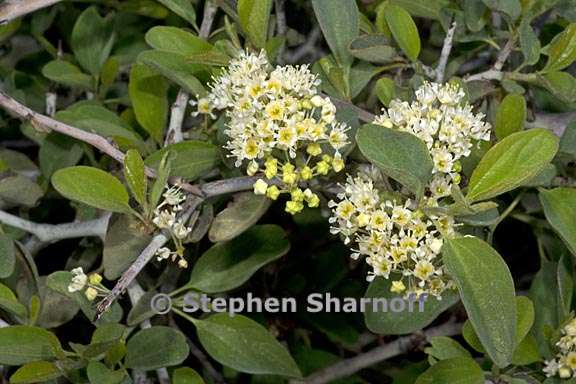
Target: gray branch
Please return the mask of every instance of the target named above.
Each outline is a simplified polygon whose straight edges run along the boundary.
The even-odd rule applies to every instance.
[[[458,24],[454,21],[451,26],[448,30],[445,38],[441,52],[440,58],[436,70],[436,82],[441,83],[444,81],[444,78],[447,62],[452,49],[453,43],[454,35],[457,25]]]
[[[29,221],[0,210],[0,223],[29,232],[37,237],[42,242],[49,243],[64,239],[83,237],[89,236],[98,237],[103,240],[105,236],[111,213],[107,213],[96,219],[83,222],[60,224],[42,224]]]
[[[43,8],[50,6],[62,1],[63,0],[5,0],[0,7],[0,25],[4,24],[11,21],[15,19],[36,11]]]
[[[333,365],[319,371],[309,376],[301,381],[296,380],[289,382],[292,384],[320,384],[329,383],[339,378],[347,377],[365,368],[409,351],[434,336],[452,336],[460,333],[462,325],[459,323],[449,322],[442,325],[426,330],[421,333],[416,333],[409,336],[401,337],[391,342],[373,349],[367,352],[351,358],[343,360]]]

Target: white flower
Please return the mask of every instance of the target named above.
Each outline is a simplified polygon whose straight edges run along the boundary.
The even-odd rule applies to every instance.
[[[180,187],[178,187],[174,186],[174,187],[169,188],[163,195],[165,203],[172,206],[178,206],[187,199],[185,198],[184,194],[181,192]]]
[[[172,230],[175,237],[179,239],[185,239],[192,230],[192,228],[186,227],[182,221],[178,219],[178,222],[173,226]]]
[[[88,279],[87,275],[84,273],[82,267],[74,268],[71,272],[73,275],[71,282],[68,286],[68,290],[70,293],[82,290],[86,286]]]
[[[253,187],[254,189],[254,193],[258,195],[265,195],[268,187],[268,185],[264,180],[260,179],[259,179],[254,183]]]
[[[167,259],[172,255],[172,252],[169,248],[165,247],[160,247],[156,252],[158,262],[159,261],[161,261]]]
[[[175,212],[168,210],[156,210],[155,213],[155,217],[153,218],[153,222],[159,229],[171,228],[175,222],[176,216]]]

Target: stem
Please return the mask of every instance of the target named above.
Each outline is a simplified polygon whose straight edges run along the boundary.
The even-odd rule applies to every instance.
[[[62,1],[63,0],[24,0],[26,1],[18,0],[6,0],[0,7],[0,25],[8,22],[17,18],[22,17],[28,14],[38,10],[52,5]]]
[[[521,191],[515,198],[512,202],[506,209],[498,218],[495,223],[492,224],[489,228],[489,232],[487,240],[489,244],[492,244],[493,240],[493,236],[496,229],[499,224],[508,216],[509,216],[521,200],[523,196],[525,191]]]
[[[451,26],[448,30],[445,38],[441,52],[440,58],[436,70],[436,82],[441,83],[444,81],[445,70],[452,47],[453,43],[454,35],[457,25],[458,24],[454,21]]]

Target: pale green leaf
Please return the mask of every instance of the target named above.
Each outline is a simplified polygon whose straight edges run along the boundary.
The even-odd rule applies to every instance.
[[[124,161],[124,177],[133,196],[140,205],[145,205],[147,200],[147,178],[145,174],[145,167],[144,162],[138,151],[132,149],[127,152]]]
[[[501,140],[513,133],[521,131],[524,127],[526,116],[526,102],[523,96],[516,94],[508,94],[502,101],[497,112],[495,120],[495,128],[496,137]]]
[[[47,63],[42,69],[42,74],[47,78],[58,83],[71,87],[77,87],[89,90],[93,88],[93,80],[91,76],[82,72],[78,67],[73,64],[63,60],[54,60]]]
[[[253,226],[267,210],[272,201],[264,196],[255,195],[252,191],[240,194],[236,195],[234,201],[217,215],[212,222],[208,235],[210,240],[215,243],[218,242],[231,240]]]
[[[238,0],[237,9],[240,25],[253,45],[260,49],[265,48],[267,39],[269,22],[273,1],[271,0]]]
[[[571,23],[566,27],[564,31],[555,37],[547,48],[548,60],[542,72],[547,72],[558,71],[572,64],[576,58],[576,23]]]
[[[62,374],[54,363],[46,361],[36,361],[25,364],[10,376],[10,384],[31,384],[48,382],[61,376]]]
[[[52,177],[52,183],[55,189],[65,197],[101,209],[116,212],[130,212],[128,192],[117,178],[106,172],[97,168],[85,166],[76,166],[57,170]]]
[[[189,353],[189,348],[184,335],[180,332],[172,328],[164,326],[155,326],[150,328],[141,330],[132,336],[128,341],[125,362],[125,367],[146,371],[180,364],[185,360]]]
[[[213,144],[201,141],[189,140],[169,145],[151,154],[145,161],[146,165],[156,169],[164,155],[168,152],[172,153],[171,166],[171,175],[185,178],[189,180],[193,180],[199,178],[207,172],[215,168],[220,162],[220,154],[218,148]]]
[[[548,190],[540,190],[539,198],[544,210],[546,218],[551,225],[574,255],[576,255],[576,189],[564,187]]]
[[[417,27],[409,13],[401,7],[394,5],[389,5],[384,8],[384,16],[387,24],[395,40],[400,48],[411,61],[416,61],[420,52],[421,44]]]
[[[484,384],[484,375],[482,370],[478,364],[471,358],[467,357],[457,357],[440,361],[431,367],[420,376],[419,376],[415,383],[416,384]]]
[[[9,365],[22,365],[30,362],[42,360],[50,360],[62,357],[63,353],[60,343],[54,334],[44,329],[36,327],[20,325],[7,326],[9,327],[0,328],[0,364]]]

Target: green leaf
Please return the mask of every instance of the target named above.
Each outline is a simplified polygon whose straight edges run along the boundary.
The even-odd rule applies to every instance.
[[[468,188],[467,199],[471,202],[488,199],[514,189],[535,176],[552,160],[558,149],[558,138],[545,129],[530,129],[530,130],[514,133],[500,141],[485,154],[472,174]]]
[[[576,101],[576,78],[567,72],[553,71],[555,72],[549,72],[538,78],[538,84],[542,86],[555,96],[561,100],[570,103]]]
[[[44,192],[40,186],[27,177],[19,175],[14,176],[8,176],[0,180],[0,199],[6,203],[19,206],[32,207],[36,205],[38,201],[44,194]]]
[[[54,60],[47,63],[42,69],[42,74],[47,78],[58,83],[71,87],[77,87],[89,90],[93,88],[93,80],[91,76],[84,73],[75,65],[63,60]]]
[[[550,190],[540,190],[539,196],[546,218],[556,232],[562,239],[571,252],[576,256],[576,189],[572,188],[563,187]]]
[[[148,244],[151,240],[151,236],[144,231],[140,222],[128,215],[122,215],[118,217],[113,217],[110,222],[108,228],[104,242],[103,257],[104,276],[110,280],[117,279],[135,260]]]
[[[195,95],[203,96],[207,93],[203,85],[194,75],[204,70],[203,66],[191,63],[182,55],[166,51],[152,50],[140,52],[137,61],[145,64],[153,68],[165,77],[179,85],[188,91]]]
[[[349,50],[350,54],[362,60],[378,63],[387,63],[393,60],[396,55],[396,50],[392,47],[388,45],[388,39],[383,35],[364,35],[355,39],[350,43]]]
[[[88,378],[91,384],[118,384],[122,382],[126,375],[125,371],[117,370],[119,371],[114,371],[110,369],[104,364],[98,361],[89,361],[87,368],[87,372]]]
[[[359,11],[355,0],[332,0],[328,1],[322,0],[312,0],[313,9],[325,39],[334,56],[341,66],[348,66],[352,63],[353,59],[348,50],[349,44],[359,35]]]
[[[458,293],[453,290],[448,290],[443,295],[442,300],[438,300],[433,297],[427,297],[423,303],[423,311],[420,313],[420,303],[416,301],[412,303],[413,307],[412,311],[409,310],[396,312],[390,310],[386,311],[378,310],[374,310],[373,306],[367,306],[364,316],[365,322],[369,330],[377,334],[390,335],[397,335],[408,334],[424,328],[431,323],[443,312],[456,303],[459,299]],[[386,299],[389,304],[391,299],[400,299],[403,297],[390,291],[391,283],[391,279],[377,278],[369,286],[364,297],[372,299]],[[407,309],[411,308],[407,302]]]
[[[78,18],[72,31],[71,42],[72,49],[76,58],[83,68],[95,76],[99,75],[103,65],[108,58],[115,40],[114,25],[114,14],[110,13],[105,19],[100,16],[96,7],[89,7]]]
[[[16,259],[16,251],[13,239],[4,233],[0,233],[0,280],[9,277],[14,271]]]
[[[27,312],[26,307],[20,303],[15,295],[10,288],[0,283],[0,308],[7,311],[12,313],[22,318],[26,316]]]
[[[522,10],[520,0],[482,0],[485,5],[492,10],[501,12],[509,16],[512,20],[516,20],[520,15]]]
[[[157,26],[150,29],[145,36],[146,42],[155,49],[179,54],[186,57],[201,53],[205,53],[211,51],[214,47],[205,40],[195,35],[180,28],[167,26]]]
[[[466,357],[470,358],[471,356],[470,352],[459,343],[455,340],[449,337],[442,336],[431,337],[430,341],[431,347],[425,349],[425,352],[429,355],[438,360],[444,360],[452,358],[462,357]]]
[[[540,57],[541,45],[539,40],[536,34],[527,20],[523,20],[520,25],[519,32],[519,39],[521,50],[523,54],[524,58],[524,65],[533,65],[537,63]]]
[[[171,170],[170,175],[185,178],[190,181],[195,180],[216,167],[220,161],[220,154],[218,148],[214,145],[206,142],[191,140],[181,142],[169,145],[153,153],[145,160],[145,164],[156,169],[164,155],[168,152],[172,153]]]
[[[22,365],[31,362],[41,360],[49,360],[62,357],[63,353],[60,343],[54,334],[44,329],[36,327],[20,325],[15,325],[2,328],[0,328],[0,364],[9,365]]]
[[[271,10],[273,4],[272,0],[238,0],[237,9],[240,25],[250,41],[255,47],[261,49],[265,48],[268,32],[268,28]]]
[[[238,287],[248,280],[258,269],[286,254],[290,248],[290,244],[286,238],[283,230],[278,225],[260,225],[253,227],[238,237],[228,242],[219,243],[214,245],[201,256],[195,264],[187,286],[209,293],[224,292]]]
[[[220,363],[241,372],[253,374],[267,374],[294,377],[301,377],[299,369],[287,350],[261,325],[247,317],[240,315],[232,317],[223,313],[211,316],[204,320],[195,320],[194,324],[197,329],[199,340],[210,356]]]
[[[166,7],[190,23],[191,25],[196,26],[196,13],[194,8],[192,4],[189,0],[157,0],[161,3]]]
[[[128,326],[136,326],[142,322],[152,317],[157,314],[152,308],[152,299],[157,293],[156,291],[152,290],[147,292],[139,299],[137,303],[133,305],[129,313],[126,321]]]
[[[417,27],[409,13],[401,7],[392,4],[385,7],[383,12],[387,24],[398,45],[401,49],[411,61],[416,61],[420,52],[421,44]]]
[[[576,59],[576,23],[572,23],[567,26],[563,32],[556,36],[548,46],[547,45],[548,60],[542,72],[547,72],[558,71],[572,64]]]
[[[496,137],[501,140],[513,133],[521,131],[523,129],[526,117],[526,102],[523,96],[516,94],[508,94],[502,101],[497,112],[495,120],[495,128]]]
[[[157,167],[155,167],[157,176],[152,186],[150,194],[150,206],[155,208],[159,204],[160,200],[165,189],[171,172],[171,165],[173,157],[173,151],[166,151],[161,157]]]
[[[484,384],[484,375],[482,370],[478,364],[471,358],[467,357],[455,357],[457,358],[448,359],[440,361],[431,367],[420,376],[418,378],[415,384],[449,384]]]
[[[231,240],[253,226],[267,210],[271,204],[271,200],[263,196],[256,195],[250,191],[245,193],[237,194],[233,202],[216,216],[213,221],[208,234],[210,241],[215,243],[218,242]]]
[[[136,63],[132,65],[130,73],[129,90],[129,94],[138,123],[147,131],[156,142],[162,143],[164,130],[167,122],[168,106],[167,92],[168,87],[164,79],[153,69],[143,64]]]
[[[189,353],[189,348],[184,335],[180,332],[169,327],[161,326],[156,326],[139,331],[128,340],[125,362],[126,367],[146,371],[180,364],[185,360]]]
[[[527,365],[532,364],[536,362],[541,361],[541,358],[538,349],[538,345],[534,336],[529,334],[520,342],[515,351],[512,360],[512,364],[517,365]]]
[[[532,302],[528,297],[522,296],[517,296],[516,299],[517,321],[516,324],[516,333],[517,345],[524,339],[530,330],[534,322],[535,313],[534,306]]]
[[[172,382],[174,384],[203,384],[205,383],[203,379],[194,369],[186,367],[182,367],[177,369],[173,371]]]
[[[377,96],[380,101],[383,105],[388,106],[390,102],[394,99],[396,93],[394,80],[386,77],[382,77],[377,80],[374,88]]]
[[[117,178],[106,172],[97,168],[85,166],[74,166],[56,171],[52,177],[52,183],[55,189],[65,197],[101,209],[116,212],[130,213],[128,192]]]
[[[141,205],[146,205],[147,199],[147,178],[145,174],[145,167],[144,162],[138,151],[131,149],[126,154],[124,161],[124,175],[129,188],[136,201]]]
[[[448,272],[454,279],[471,322],[482,344],[495,364],[501,367],[505,367],[510,363],[516,342],[516,305],[514,283],[506,264],[499,254],[486,243],[476,237],[464,237],[455,239],[446,239],[443,248],[443,259]]]
[[[42,361],[36,361],[25,364],[10,376],[10,384],[28,384],[43,383],[57,378],[62,375],[60,371],[53,362]]]
[[[403,184],[419,198],[423,194],[425,186],[428,182],[431,176],[433,165],[428,148],[419,138],[412,134],[372,124],[366,124],[357,131],[356,139],[359,149],[366,158],[380,169],[388,176]]]
[[[77,140],[65,135],[56,132],[52,132],[47,135],[42,143],[38,154],[40,166],[44,177],[49,179],[55,171],[59,169],[76,165],[84,154],[84,150]]]

